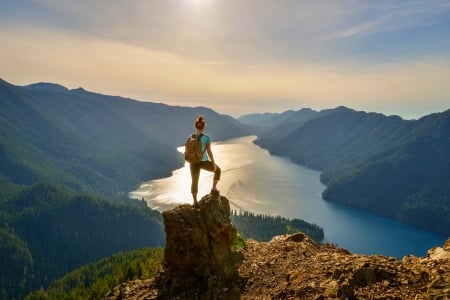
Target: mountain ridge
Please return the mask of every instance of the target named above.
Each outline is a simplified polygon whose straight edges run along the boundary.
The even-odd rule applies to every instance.
[[[64,91],[69,91],[70,90],[62,85],[53,83],[45,82],[40,82],[38,83],[30,84],[23,87],[27,89],[36,89],[60,91],[66,92]]]
[[[0,151],[3,155],[4,164],[0,164],[0,176],[10,180],[12,184],[33,183],[43,179],[61,181],[80,189],[79,181],[86,187],[93,185],[98,192],[100,188],[104,194],[126,193],[142,181],[170,175],[170,171],[183,165],[183,158],[175,148],[184,144],[186,138],[193,130],[193,121],[198,114],[204,114],[207,121],[211,121],[207,132],[216,140],[220,140],[249,134],[242,126],[207,108],[174,107],[164,104],[139,101],[121,97],[98,94],[81,89],[69,90],[57,84],[41,83],[21,87],[12,85],[2,80],[0,87],[0,100],[2,104],[0,115],[0,133],[7,137],[0,142]],[[17,174],[15,178],[10,178],[10,174]],[[24,170],[19,173],[14,170]]]
[[[387,116],[377,113],[368,113],[340,107],[334,110],[325,111],[287,131],[280,130],[282,124],[258,138],[254,143],[269,150],[271,154],[288,157],[295,163],[321,171],[321,181],[327,186],[322,195],[325,200],[350,206],[398,220],[405,223],[450,236],[450,214],[447,210],[450,206],[450,191],[446,182],[450,181],[450,160],[445,153],[450,153],[450,110],[425,116],[417,120],[404,120],[397,116]]]

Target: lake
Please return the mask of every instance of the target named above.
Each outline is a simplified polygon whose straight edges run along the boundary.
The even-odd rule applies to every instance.
[[[318,225],[324,229],[325,242],[330,242],[347,249],[353,253],[368,254],[379,254],[401,258],[406,255],[424,256],[429,248],[436,246],[442,246],[446,239],[444,236],[416,228],[362,211],[324,201],[321,196],[325,186],[318,180],[321,173],[295,164],[287,159],[270,155],[268,151],[254,144],[255,135],[211,144],[215,158],[222,171],[222,178],[218,185],[221,194],[229,199],[232,209],[251,211],[258,214],[279,215],[292,219],[297,218]],[[144,198],[150,207],[161,211],[172,208],[180,204],[191,203],[189,165],[187,164],[182,168],[174,171],[171,177],[145,182],[137,190],[130,192],[130,197],[139,199]],[[202,170],[199,186],[199,199],[211,190],[212,174]],[[177,148],[182,153],[184,147]]]

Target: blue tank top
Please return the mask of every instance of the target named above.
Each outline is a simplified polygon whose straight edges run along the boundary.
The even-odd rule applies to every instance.
[[[208,156],[206,150],[207,144],[211,143],[211,140],[209,136],[205,134],[203,134],[200,139],[200,140],[202,144],[202,148],[203,156],[201,161],[208,161]]]

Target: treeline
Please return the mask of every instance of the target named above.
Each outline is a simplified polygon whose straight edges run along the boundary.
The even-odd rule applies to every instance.
[[[85,264],[90,263],[119,252],[146,247],[154,247],[165,246],[165,237],[161,214],[148,208],[144,202],[129,199],[109,201],[95,196],[81,195],[63,186],[46,183],[40,183],[24,189],[0,204],[0,263],[2,267],[0,273],[0,299],[22,299],[29,292],[49,285],[56,279]]]
[[[290,220],[284,217],[256,214],[250,212],[233,210],[231,213],[230,218],[233,223],[244,239],[251,238],[263,242],[271,240],[274,236],[302,232],[306,234],[315,241],[319,243],[324,239],[324,232],[322,228],[315,224],[311,224],[299,219]]]
[[[163,259],[163,248],[146,248],[117,254],[94,263],[83,266],[73,271],[51,284],[48,289],[41,289],[30,294],[24,299],[28,300],[57,300],[100,299],[110,290],[124,282],[137,279],[146,279],[154,277]]]

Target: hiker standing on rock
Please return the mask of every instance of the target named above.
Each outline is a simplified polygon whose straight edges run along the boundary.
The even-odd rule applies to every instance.
[[[203,133],[206,126],[204,118],[200,114],[195,121],[194,125],[196,132],[192,134],[186,143],[185,158],[190,164],[190,169],[192,181],[191,186],[191,191],[194,202],[194,207],[198,207],[197,197],[198,189],[198,183],[201,169],[206,170],[210,172],[214,172],[211,194],[218,195],[217,184],[220,179],[221,173],[221,169],[216,165],[211,148],[211,138],[206,134]],[[188,152],[192,152],[195,150],[189,150],[188,146],[193,148],[198,147],[198,153],[193,155],[199,158],[188,158]],[[197,145],[192,144],[193,146],[187,145],[191,142],[197,141]]]

